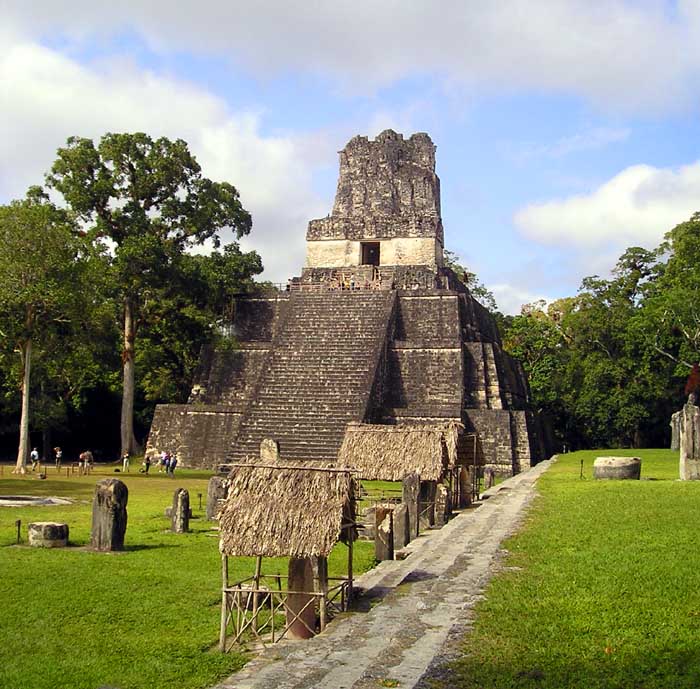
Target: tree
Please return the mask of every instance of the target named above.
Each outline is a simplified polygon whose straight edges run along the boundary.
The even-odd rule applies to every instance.
[[[210,254],[184,254],[179,258],[177,270],[172,270],[172,278],[159,293],[159,299],[150,301],[140,334],[141,345],[136,357],[136,368],[140,375],[142,393],[147,403],[166,400],[184,403],[188,398],[195,369],[199,362],[202,347],[221,340],[231,315],[235,295],[253,290],[252,276],[262,271],[262,264],[257,252],[242,252],[236,243],[225,245],[223,252],[215,251]],[[151,411],[147,407],[145,416]]]
[[[25,199],[0,208],[0,335],[8,346],[19,355],[19,370],[21,401],[19,444],[15,472],[25,473],[29,448],[30,388],[34,346],[50,338],[60,324],[68,322],[77,311],[76,288],[80,281],[80,242],[74,231],[74,226],[67,212],[58,209],[36,188],[32,188]]]
[[[493,293],[481,282],[476,274],[470,271],[462,265],[460,259],[456,253],[446,249],[444,252],[444,258],[445,266],[453,271],[461,282],[467,287],[474,298],[483,306],[493,312],[497,311],[498,307]]]
[[[666,429],[666,412],[671,403],[670,382],[672,375],[668,360],[660,356],[653,346],[649,321],[644,318],[645,303],[656,288],[661,270],[658,261],[658,252],[632,246],[621,256],[608,279],[592,276],[585,278],[577,296],[561,299],[549,305],[539,303],[525,307],[520,315],[511,320],[504,337],[505,348],[522,361],[529,375],[533,401],[553,419],[556,432],[560,439],[575,447],[630,445],[638,446],[647,439],[658,440]]]
[[[229,227],[238,238],[250,231],[251,219],[240,203],[238,192],[231,184],[214,182],[202,176],[200,167],[183,140],[154,139],[143,133],[127,134],[109,134],[103,136],[97,146],[89,139],[73,137],[59,151],[46,182],[61,193],[78,218],[89,226],[88,235],[95,243],[108,239],[113,253],[111,269],[121,305],[123,381],[120,433],[122,454],[139,450],[134,434],[135,362],[136,339],[139,328],[148,322],[151,304],[159,300],[164,285],[168,285],[179,267],[179,260],[186,249],[209,240],[218,247],[220,230]]]
[[[688,374],[687,369],[700,359],[700,275],[698,269],[700,265],[700,213],[695,213],[689,220],[676,226],[666,234],[665,240],[657,251],[659,255],[666,256],[667,262],[659,265],[659,276],[645,303],[643,327],[646,329],[657,351],[677,364],[676,374],[679,378]]]

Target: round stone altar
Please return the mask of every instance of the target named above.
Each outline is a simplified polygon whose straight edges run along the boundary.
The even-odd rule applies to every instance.
[[[35,547],[43,547],[47,548],[66,547],[68,542],[69,529],[67,523],[49,522],[35,522],[28,525],[28,541],[30,546]]]
[[[641,458],[635,457],[626,457],[607,456],[595,458],[593,468],[593,477],[596,479],[609,479],[622,480],[626,479],[639,480],[641,473]]]

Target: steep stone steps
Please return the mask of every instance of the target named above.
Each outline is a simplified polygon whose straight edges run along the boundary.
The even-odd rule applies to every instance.
[[[260,441],[266,437],[275,438],[280,444],[282,458],[302,460],[335,459],[348,421],[363,421],[375,370],[385,342],[389,321],[393,313],[395,294],[391,292],[358,292],[292,293],[287,318],[275,336],[252,400],[243,417],[238,436],[226,461],[238,461],[258,455]]]

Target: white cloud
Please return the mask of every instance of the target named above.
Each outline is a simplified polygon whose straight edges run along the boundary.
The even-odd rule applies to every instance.
[[[548,303],[552,299],[534,291],[510,283],[500,283],[492,285],[491,290],[495,298],[500,311],[505,314],[516,315],[520,313],[522,305],[533,303],[542,300]]]
[[[625,169],[590,193],[529,205],[515,213],[515,224],[526,237],[544,244],[566,246],[590,252],[609,251],[620,253],[628,246],[637,245],[652,247],[659,243],[665,233],[700,209],[700,161],[677,168],[658,168],[647,165],[635,165]]]
[[[143,37],[154,50],[168,52],[193,51],[226,55],[260,74],[300,70],[333,78],[347,88],[366,92],[417,75],[437,75],[452,84],[478,85],[489,88],[533,88],[582,96],[602,107],[667,109],[692,103],[700,71],[700,15],[696,0],[682,0],[672,11],[663,0],[636,2],[620,0],[504,0],[489,3],[419,0],[407,3],[396,0],[339,0],[325,3],[262,1],[247,3],[224,0],[183,0],[175,4],[168,0],[124,0],[118,3],[96,3],[92,0],[72,0],[68,5],[47,0],[8,0],[3,19],[19,23],[26,31],[62,32],[77,41],[132,31]]]
[[[142,71],[128,61],[116,61],[86,66],[41,45],[4,31],[0,43],[0,131],[0,198],[21,197],[30,184],[41,184],[58,148],[71,135],[99,138],[105,131],[146,131],[152,135],[186,139],[202,166],[204,174],[213,179],[230,181],[238,188],[244,206],[253,214],[254,230],[244,244],[261,252],[268,279],[282,281],[299,270],[303,262],[305,226],[309,219],[326,212],[312,190],[312,167],[303,150],[305,142],[290,136],[262,136],[259,113],[229,111],[222,101],[188,82]]]
[[[619,143],[628,139],[631,133],[630,128],[600,127],[595,127],[561,138],[553,143],[543,144],[535,144],[531,143],[512,146],[506,146],[506,155],[520,163],[526,163],[533,159],[544,158],[558,159],[573,154],[589,151],[599,150],[615,143]]]

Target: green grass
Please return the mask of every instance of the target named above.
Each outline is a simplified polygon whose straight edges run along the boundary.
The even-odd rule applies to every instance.
[[[0,508],[0,687],[19,689],[94,689],[105,686],[127,689],[193,689],[210,686],[239,667],[247,660],[241,652],[223,655],[213,650],[218,638],[220,607],[220,560],[217,534],[203,517],[209,472],[178,470],[174,480],[158,474],[115,474],[112,468],[100,468],[91,477],[55,477],[51,467],[46,481],[11,476],[7,465],[0,480],[0,495],[53,495],[71,497],[77,501],[71,506]],[[79,547],[88,544],[94,483],[104,476],[119,477],[127,482],[129,493],[126,553],[98,554]],[[15,519],[21,519],[24,544],[29,521],[63,520],[70,526],[71,549],[47,550],[16,546]],[[163,515],[176,487],[188,488],[195,518],[190,523],[192,533],[179,535],[168,532],[169,520]],[[355,571],[364,571],[373,564],[373,544],[358,542],[354,548]],[[328,559],[331,576],[345,573],[346,546],[339,544]],[[230,579],[243,578],[253,573],[253,560],[230,559]],[[287,573],[285,560],[265,560],[266,573]],[[202,510],[196,494],[202,493]]]
[[[504,569],[488,586],[486,599],[479,604],[473,632],[467,638],[463,657],[454,663],[450,686],[462,688],[545,688],[687,689],[700,687],[700,547],[700,482],[678,482],[678,453],[665,450],[609,450],[563,455],[539,481],[539,493],[522,531],[503,545],[509,552]],[[608,454],[642,457],[642,478],[657,480],[628,481],[594,481],[591,477],[594,457]],[[579,478],[581,458],[584,462],[584,479]]]

